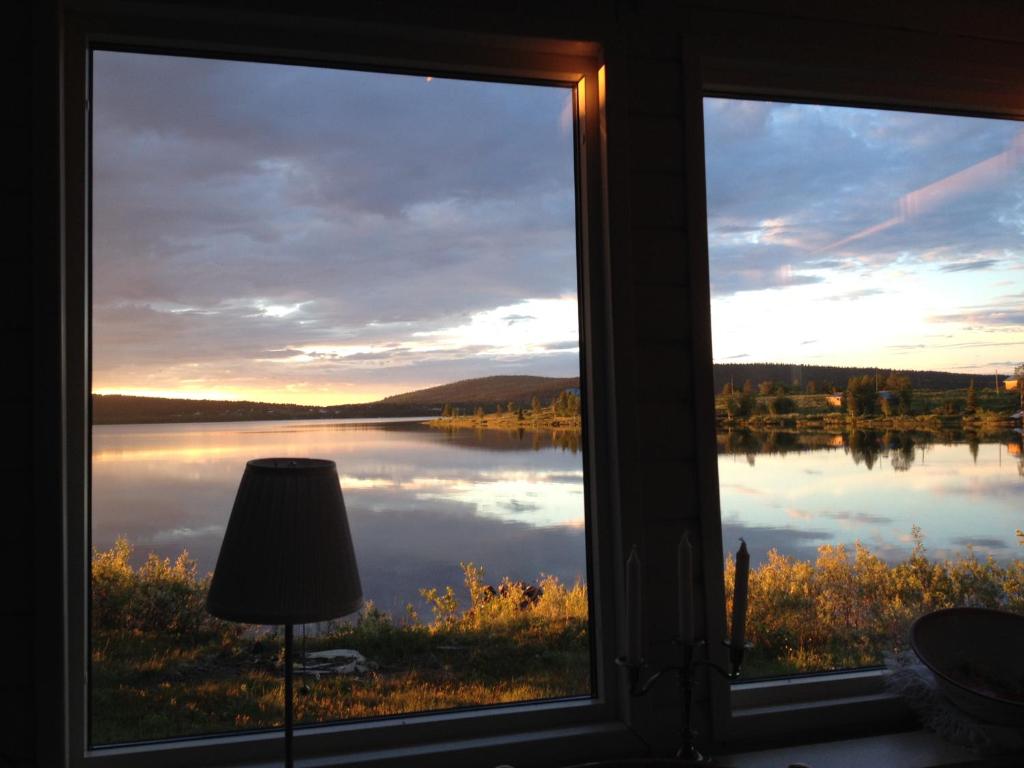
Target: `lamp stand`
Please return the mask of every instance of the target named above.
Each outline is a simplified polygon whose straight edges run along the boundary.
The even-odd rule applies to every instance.
[[[285,768],[293,768],[293,671],[292,667],[293,637],[293,627],[292,623],[286,623],[285,628],[285,715]]]

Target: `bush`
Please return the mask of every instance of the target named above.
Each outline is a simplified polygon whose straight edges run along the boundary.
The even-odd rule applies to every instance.
[[[134,549],[124,538],[118,538],[109,551],[94,551],[91,570],[91,616],[94,629],[101,632],[131,632],[156,633],[195,641],[212,634],[235,633],[240,632],[240,625],[216,619],[207,612],[205,604],[209,583],[208,578],[198,578],[196,562],[184,550],[174,562],[151,553],[137,570],[129,563]]]
[[[797,410],[796,403],[791,397],[780,395],[769,401],[769,410],[772,415],[782,415],[794,413]]]
[[[911,622],[922,614],[942,608],[969,605],[1024,613],[1024,560],[1017,559],[1004,566],[991,559],[979,560],[970,549],[950,560],[932,562],[926,557],[919,529],[914,528],[915,546],[908,559],[890,566],[858,542],[852,550],[842,545],[821,546],[815,562],[802,561],[770,551],[766,562],[750,571],[748,621],[748,637],[754,646],[746,668],[751,675],[815,671],[882,664],[884,654],[903,649]],[[730,615],[735,563],[730,557],[726,564],[727,609]]]
[[[750,416],[754,410],[756,399],[751,393],[742,393],[737,395],[735,394],[727,398],[725,404],[727,414],[731,417],[743,417]]]

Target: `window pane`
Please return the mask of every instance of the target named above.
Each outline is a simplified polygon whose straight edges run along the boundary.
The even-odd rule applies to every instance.
[[[216,621],[204,612],[205,591],[246,460],[271,456],[325,457],[337,463],[367,604],[357,617],[296,630],[297,651],[307,670],[297,682],[297,721],[316,722],[591,694],[579,354],[573,92],[569,89],[97,50],[93,74],[92,388],[90,744],[96,745],[281,725],[283,702],[280,629]],[[346,650],[329,662],[313,653]]]
[[[968,604],[1024,611],[1020,498],[1024,489],[1019,380],[1024,375],[1023,250],[1024,131],[1020,123],[1002,120],[729,99],[709,98],[704,102],[716,417],[723,535],[729,549],[745,537],[752,555],[749,637],[755,644],[746,667],[749,677],[878,665],[886,651],[902,648],[910,621],[931,609]],[[727,559],[726,590],[731,590],[731,559]]]

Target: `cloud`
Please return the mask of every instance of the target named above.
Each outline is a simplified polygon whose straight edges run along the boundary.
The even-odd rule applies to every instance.
[[[760,496],[766,494],[763,490],[749,486],[734,484],[722,484],[721,487],[724,490],[728,490],[732,493],[753,496]]]
[[[501,319],[508,323],[508,325],[513,325],[518,322],[522,322],[536,319],[532,316],[528,315],[516,315],[507,315]]]
[[[931,316],[927,319],[931,322],[942,323],[964,323],[979,326],[1012,326],[1019,327],[1024,326],[1024,306],[989,306],[969,308],[962,312]],[[1006,342],[1012,344],[1020,344],[1024,341]],[[984,346],[992,346],[990,342]]]
[[[706,98],[705,119],[709,245],[716,297],[759,286],[786,288],[808,284],[803,281],[780,283],[770,280],[771,271],[786,263],[795,275],[812,278],[827,273],[869,274],[874,270],[893,266],[914,270],[928,265],[942,272],[994,270],[1019,257],[1022,220],[1018,190],[1024,175],[1024,131],[1012,121],[877,110]]]
[[[285,369],[265,367],[291,350],[341,343],[372,348],[345,358],[350,364],[395,361],[409,355],[397,346],[415,332],[441,332],[496,308],[575,295],[577,285],[573,139],[563,123],[572,92],[564,88],[424,78],[338,70],[103,51],[95,54],[94,133],[94,368],[100,381],[155,382],[197,365],[207,379],[273,388]],[[468,344],[451,373],[465,378],[497,372],[487,357]],[[549,360],[499,363],[507,371],[573,373],[574,351],[566,345],[560,368]],[[450,379],[429,360],[420,373],[382,387],[435,384]],[[506,313],[506,324],[527,328],[530,313]],[[307,356],[325,371],[336,358],[316,352]]]
[[[974,547],[984,549],[1008,549],[1007,542],[993,537],[975,537],[963,536],[961,537],[955,537],[951,539],[951,543],[958,547]]]
[[[885,291],[875,288],[867,288],[830,296],[826,298],[831,301],[851,301],[877,295],[883,295]]]
[[[543,344],[544,349],[548,351],[563,351],[578,352],[579,342],[575,340],[568,340],[561,342],[554,342]]]
[[[893,518],[881,515],[877,515],[872,513],[840,511],[825,513],[826,517],[839,521],[857,523],[867,525],[880,525],[891,524],[896,521]]]
[[[754,568],[765,562],[769,551],[774,549],[782,554],[801,560],[815,560],[817,555],[817,547],[831,540],[832,534],[823,530],[777,526],[747,525],[723,519],[722,536],[726,551],[734,551],[739,539],[743,538],[747,543],[751,558],[751,564]]]
[[[939,268],[944,272],[958,272],[982,270],[997,266],[1000,262],[994,259],[978,259],[980,260],[958,262],[944,265]]]

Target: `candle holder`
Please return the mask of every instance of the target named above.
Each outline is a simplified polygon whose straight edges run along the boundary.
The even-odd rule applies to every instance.
[[[678,637],[673,641],[681,650],[681,663],[667,665],[649,675],[642,683],[641,679],[647,664],[642,659],[638,662],[631,662],[624,656],[617,657],[614,662],[628,671],[630,685],[630,695],[645,696],[666,673],[675,672],[681,705],[681,743],[676,753],[676,758],[694,765],[712,765],[712,760],[700,752],[695,745],[696,732],[692,725],[693,699],[696,669],[701,666],[707,667],[727,679],[732,680],[739,678],[745,650],[753,646],[749,642],[737,647],[727,640],[722,643],[729,648],[729,670],[706,658],[696,658],[697,650],[706,646],[706,640],[684,641]]]

